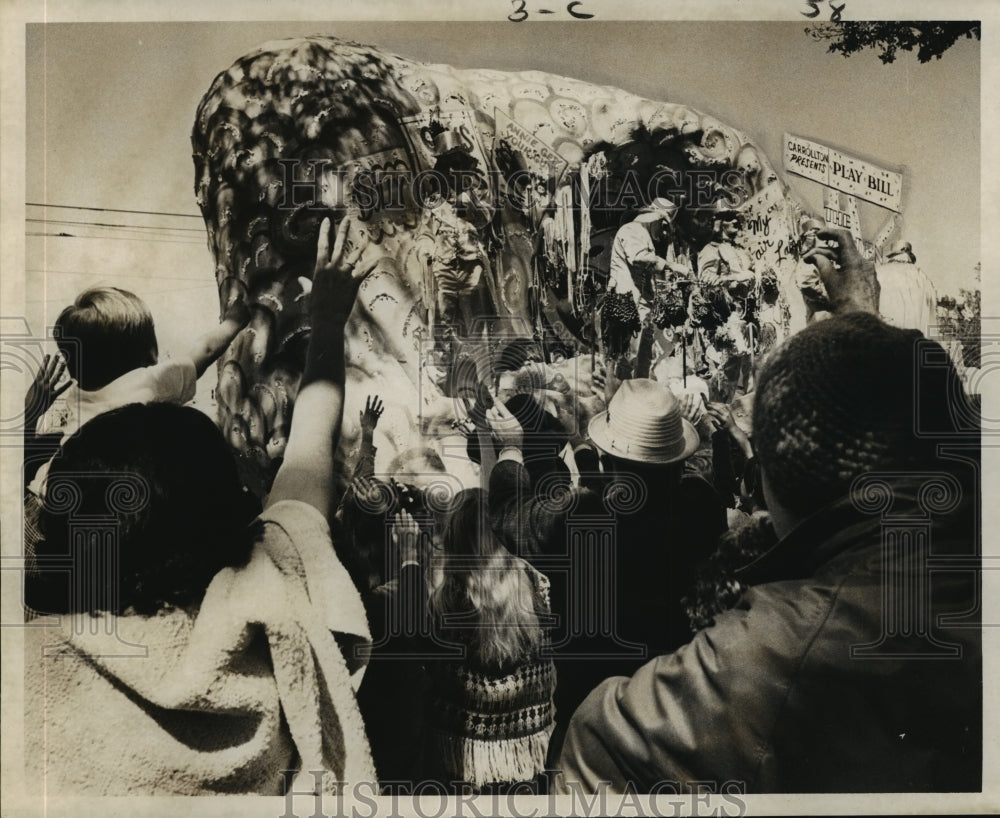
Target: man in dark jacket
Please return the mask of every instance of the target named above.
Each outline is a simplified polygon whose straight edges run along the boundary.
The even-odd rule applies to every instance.
[[[844,231],[823,232],[839,246],[812,255],[838,316],[795,334],[763,365],[754,406],[755,434],[765,496],[779,544],[741,571],[740,582],[749,588],[736,605],[679,650],[651,661],[629,678],[609,679],[594,690],[573,716],[560,759],[557,786],[594,791],[605,781],[615,790],[649,791],[664,781],[692,787],[695,782],[737,782],[745,792],[975,791],[982,787],[982,688],[978,556],[978,431],[944,350],[915,331],[891,328],[877,317],[878,287],[872,266],[861,261]]]

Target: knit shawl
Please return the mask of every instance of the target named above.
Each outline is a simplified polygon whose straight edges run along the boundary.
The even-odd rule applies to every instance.
[[[75,615],[35,621],[26,629],[25,740],[30,780],[51,794],[138,795],[233,793],[280,794],[289,783],[284,770],[302,770],[294,789],[311,791],[317,783],[311,771],[326,771],[317,788],[331,792],[338,781],[375,781],[374,768],[355,694],[362,672],[352,672],[353,651],[342,652],[338,642],[369,640],[368,626],[359,595],[333,551],[325,518],[309,505],[286,500],[269,508],[259,521],[254,550],[247,566],[224,569],[213,579],[197,612],[171,610],[152,616]]]

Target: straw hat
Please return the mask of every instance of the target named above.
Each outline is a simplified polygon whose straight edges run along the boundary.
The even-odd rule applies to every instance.
[[[668,221],[672,222],[679,208],[677,204],[664,197],[657,197],[648,205],[641,208],[635,220],[641,222],[651,222],[664,218]]]
[[[621,459],[643,463],[668,464],[685,459],[696,451],[700,443],[698,433],[692,424],[682,417],[677,398],[662,385],[649,379],[631,379],[623,382],[611,400],[607,411],[596,416],[591,420],[588,431],[591,441],[606,453]]]

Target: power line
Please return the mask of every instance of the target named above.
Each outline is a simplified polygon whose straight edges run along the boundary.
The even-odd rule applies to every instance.
[[[109,208],[104,208],[80,206],[26,202],[26,206],[52,208],[81,210],[99,212],[128,213],[132,214],[151,215],[170,216],[186,218],[196,218],[201,219],[201,216],[187,213],[179,213],[152,211],[133,210]]]
[[[93,276],[101,278],[107,277],[128,278],[133,278],[153,281],[160,280],[195,281],[203,282],[207,279],[202,276],[169,276],[153,275],[145,276],[132,274],[103,272],[99,273],[84,271],[47,270],[35,268],[26,268],[25,273],[35,273],[45,275],[76,275]],[[215,284],[206,286],[219,286]]]
[[[177,231],[201,233],[205,231],[200,228],[194,228],[174,227],[166,225],[137,225],[66,220],[50,219],[26,218],[25,221],[31,223],[36,223],[66,225],[93,226],[105,228],[124,228],[138,230],[152,230]]]
[[[173,240],[169,239],[150,237],[106,236],[89,236],[77,235],[64,232],[26,232],[25,236],[35,236],[86,239],[97,239],[106,241],[119,240],[124,240],[166,243],[184,244],[194,246],[203,246],[205,242],[195,241],[187,241],[180,239]]]

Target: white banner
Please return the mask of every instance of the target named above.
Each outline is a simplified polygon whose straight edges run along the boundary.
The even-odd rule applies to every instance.
[[[783,158],[785,170],[795,174],[899,213],[901,207],[902,175],[810,140],[785,133],[784,138]]]

